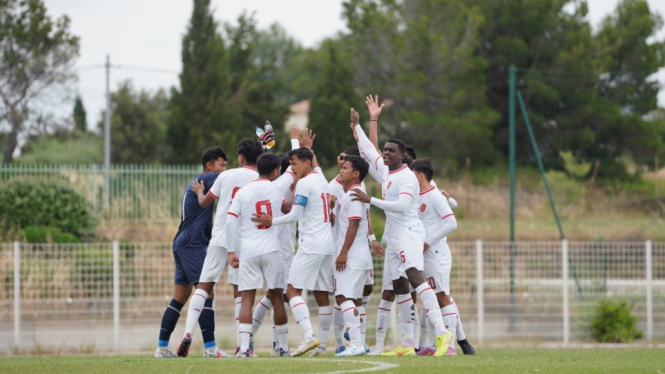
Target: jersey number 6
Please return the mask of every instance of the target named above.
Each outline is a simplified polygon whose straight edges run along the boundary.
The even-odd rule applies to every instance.
[[[264,201],[259,201],[255,204],[256,210],[256,214],[259,215],[266,214],[270,216],[270,217],[274,217],[273,216],[270,200],[266,200]],[[260,230],[267,229],[271,226],[258,226],[259,231]]]

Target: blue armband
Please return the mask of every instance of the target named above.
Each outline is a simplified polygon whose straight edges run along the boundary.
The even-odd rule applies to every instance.
[[[296,195],[295,199],[294,200],[294,204],[299,205],[305,207],[307,203],[308,199],[307,197],[300,195]]]

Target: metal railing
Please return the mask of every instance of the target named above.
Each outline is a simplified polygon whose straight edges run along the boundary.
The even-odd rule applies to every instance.
[[[515,296],[510,294],[509,258],[510,242],[450,242],[453,258],[451,290],[468,336],[477,343],[510,339],[535,339],[562,343],[591,340],[590,322],[599,299],[607,297],[627,300],[647,340],[665,338],[665,242],[515,242]],[[0,352],[101,351],[147,350],[155,347],[162,314],[172,296],[174,261],[170,243],[29,244],[15,242],[0,245]],[[215,290],[216,334],[219,346],[228,349],[235,347],[234,305],[232,293],[224,274]],[[375,260],[375,289],[368,308],[368,342],[373,343],[377,307],[381,296],[382,258]],[[267,327],[260,334],[257,348],[268,348],[271,334]],[[175,345],[184,327],[184,315],[171,339]],[[291,319],[293,340],[299,338],[299,329]],[[313,298],[309,298],[313,319],[317,318]],[[399,330],[392,326],[393,336]]]

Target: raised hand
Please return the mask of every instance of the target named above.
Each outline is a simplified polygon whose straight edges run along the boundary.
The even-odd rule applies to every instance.
[[[310,148],[311,150],[316,135],[312,133],[312,131],[307,128],[300,132],[300,145],[303,147]]]
[[[301,130],[296,127],[291,127],[290,132],[290,139],[299,139],[300,131]]]
[[[358,141],[358,137],[357,132],[355,128],[355,124],[351,123],[350,127],[353,132],[354,138],[357,143]]]
[[[359,115],[352,107],[351,109],[351,121],[352,127],[359,123]]]
[[[378,104],[378,95],[375,95],[375,97],[372,97],[372,95],[370,95],[366,97],[366,102],[368,109],[370,117],[370,121],[375,120],[377,120],[385,104],[385,103],[380,106]]]

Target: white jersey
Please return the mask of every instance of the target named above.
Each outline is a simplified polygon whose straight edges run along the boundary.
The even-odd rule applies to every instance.
[[[229,244],[225,234],[225,228],[227,213],[236,194],[241,188],[247,185],[252,181],[258,179],[258,173],[254,168],[248,167],[239,168],[228,170],[218,176],[208,193],[215,198],[219,200],[217,207],[210,243],[211,246],[219,246],[228,248]],[[240,226],[238,224],[236,238],[240,238]],[[240,243],[231,243],[235,245]]]
[[[333,255],[335,250],[331,230],[330,207],[330,195],[328,187],[328,183],[322,175],[315,172],[312,172],[299,180],[296,186],[294,204],[303,206],[303,214],[298,222],[299,240],[299,250],[307,254],[314,254]]]
[[[360,224],[354,241],[348,253],[347,267],[351,269],[366,270],[372,269],[372,260],[367,240],[368,228],[369,204],[363,203],[359,201],[353,201],[351,193],[354,188],[358,188],[365,191],[364,187],[360,185],[354,185],[337,202],[336,206],[337,216],[336,225],[338,228],[338,233],[336,249],[336,257],[340,254],[346,238],[346,234],[349,227],[349,221],[354,220],[359,220]]]
[[[296,241],[296,234],[297,230],[296,223],[286,224],[278,226],[280,231],[279,235],[279,239],[281,246],[281,251],[283,258],[287,259],[292,257],[295,251]],[[284,196],[287,201],[291,196],[293,194],[293,190],[290,188]],[[282,216],[281,209],[280,208],[280,213],[274,215],[276,216]]]
[[[339,181],[336,176],[329,184],[329,191],[331,196],[335,196],[337,199],[337,203],[339,203],[346,193],[343,186]],[[338,225],[336,224],[332,228],[333,239],[337,242],[338,234]],[[362,191],[366,190],[364,182],[361,182]],[[337,211],[336,207],[334,211]]]
[[[281,211],[281,206],[284,200],[284,192],[280,190],[269,181],[264,179],[253,181],[245,187],[238,191],[228,211],[228,215],[233,215],[239,218],[241,228],[240,255],[240,259],[245,259],[258,256],[272,252],[281,250],[281,245],[279,239],[279,228],[275,226],[259,226],[251,220],[254,214],[266,213],[272,217],[274,212]]]
[[[419,216],[425,228],[427,238],[432,237],[436,232],[440,230],[442,220],[450,216],[453,216],[453,212],[446,198],[440,193],[436,187],[432,187],[419,194]],[[447,243],[447,238],[445,237],[433,243],[429,243],[430,249],[424,253],[426,257],[434,256],[444,259],[450,259],[451,255]]]
[[[411,235],[415,235],[420,236],[424,241],[425,237],[425,230],[418,216],[418,200],[419,186],[418,181],[413,172],[409,169],[407,165],[403,165],[402,167],[394,171],[388,171],[388,167],[384,167],[384,174],[382,186],[382,196],[384,201],[398,201],[400,195],[407,195],[412,197],[411,203],[405,211],[400,213],[396,213],[385,211],[386,217],[386,223],[390,230],[386,235],[384,232],[384,238],[390,238],[394,236]]]

